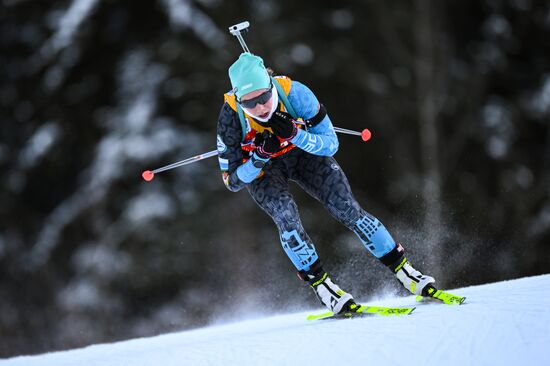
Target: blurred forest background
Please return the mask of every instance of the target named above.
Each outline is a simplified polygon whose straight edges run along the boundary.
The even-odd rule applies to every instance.
[[[242,50],[227,28],[231,25],[249,19],[248,46],[279,74],[285,74],[310,86],[327,108],[335,126],[359,130],[368,127],[374,136],[367,144],[356,137],[341,135],[337,156],[360,203],[385,224],[420,269],[437,277],[439,286],[449,288],[550,272],[550,2],[537,0],[399,1],[348,1],[96,0],[2,0],[0,14],[0,190],[0,357],[43,352],[186,329],[243,317],[298,310],[319,305],[308,287],[295,278],[294,268],[281,249],[275,227],[244,191],[232,193],[225,189],[215,158],[160,174],[148,184],[139,177],[143,170],[156,168],[215,148],[216,124],[224,93],[230,88],[226,70]],[[328,270],[341,286],[364,300],[406,295],[393,276],[364,249],[358,239],[299,189],[293,189],[306,226]]]

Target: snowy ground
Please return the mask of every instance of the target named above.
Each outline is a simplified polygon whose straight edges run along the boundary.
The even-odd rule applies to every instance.
[[[467,296],[467,302],[461,306],[450,306],[435,304],[417,304],[413,297],[398,298],[372,304],[385,305],[418,306],[412,315],[397,317],[374,317],[326,321],[305,321],[306,313],[279,316],[173,334],[109,344],[96,345],[81,349],[29,357],[19,357],[0,361],[0,366],[127,365],[137,366],[146,365],[349,365],[499,365],[550,365],[548,353],[550,342],[550,274],[540,276],[453,290],[457,294]]]

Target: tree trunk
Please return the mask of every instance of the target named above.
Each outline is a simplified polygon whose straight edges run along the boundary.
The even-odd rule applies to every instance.
[[[441,177],[439,166],[437,121],[438,108],[437,103],[437,84],[435,57],[436,44],[434,38],[434,18],[432,0],[416,0],[416,18],[415,31],[417,52],[415,61],[418,108],[422,188],[421,194],[425,207],[423,222],[423,233],[426,249],[425,253],[430,253],[426,258],[431,274],[437,275],[437,269],[441,263],[442,246],[441,237],[442,230]]]

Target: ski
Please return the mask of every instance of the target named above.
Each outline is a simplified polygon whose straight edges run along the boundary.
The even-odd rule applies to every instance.
[[[458,296],[442,290],[438,290],[434,288],[429,288],[427,292],[428,292],[428,297],[420,296],[416,296],[416,301],[422,301],[426,299],[428,300],[432,299],[440,301],[448,305],[459,305],[463,304],[467,297]]]
[[[362,305],[357,308],[356,312],[352,311],[340,314],[335,314],[330,311],[316,314],[312,314],[307,317],[307,320],[316,320],[334,318],[346,318],[377,315],[380,316],[388,316],[409,315],[414,311],[415,307],[386,307],[374,306]]]

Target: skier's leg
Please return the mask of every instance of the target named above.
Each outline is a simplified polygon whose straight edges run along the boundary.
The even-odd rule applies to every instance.
[[[303,154],[299,164],[293,172],[293,178],[304,190],[323,204],[333,216],[347,227],[356,233],[363,244],[375,257],[381,259],[398,247],[384,226],[378,219],[366,212],[359,204],[353,195],[347,178],[335,159],[331,157],[316,156],[311,154]]]
[[[404,256],[404,251],[401,245],[396,243],[382,223],[375,217],[366,212],[358,203],[352,194],[350,186],[346,176],[334,158],[317,156],[305,153],[293,173],[293,177],[304,190],[317,199],[327,208],[332,215],[350,229],[354,231],[368,251],[394,272],[401,283],[410,291],[415,294],[421,294],[423,289],[429,284],[435,281],[432,277],[426,276],[414,269]]]
[[[257,179],[247,186],[248,191],[258,206],[268,214],[274,221],[278,229],[281,243],[285,252],[298,271],[308,271],[313,263],[319,259],[313,243],[303,228],[296,203],[288,190],[288,184],[281,170],[271,169],[266,171],[263,177]]]
[[[283,172],[276,169],[271,169],[266,171],[263,177],[256,180],[247,186],[249,192],[255,201],[274,221],[279,231],[281,244],[287,255],[298,271],[299,277],[310,284],[320,301],[332,311],[336,313],[348,310],[354,304],[353,297],[334,284],[323,269],[313,243],[305,231],[301,223],[297,206],[292,196],[288,190],[288,183]]]

